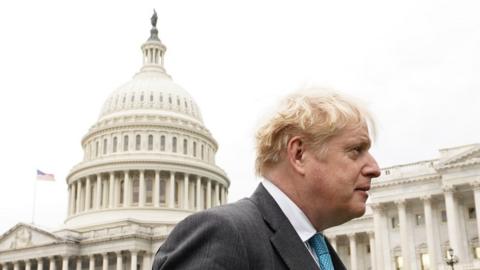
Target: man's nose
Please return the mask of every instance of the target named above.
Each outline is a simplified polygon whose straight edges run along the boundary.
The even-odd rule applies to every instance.
[[[364,172],[363,172],[365,176],[369,176],[371,178],[375,178],[380,176],[381,175],[381,171],[374,157],[370,154],[368,154],[368,159],[367,164],[364,168]]]

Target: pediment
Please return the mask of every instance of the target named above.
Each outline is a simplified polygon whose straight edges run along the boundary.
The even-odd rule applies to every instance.
[[[61,242],[63,239],[47,231],[32,225],[20,223],[13,227],[1,236],[0,237],[0,251],[20,249],[26,248],[34,246],[40,246],[57,242]]]
[[[457,164],[462,164],[467,163],[470,161],[474,162],[480,160],[480,144],[476,144],[474,145],[469,146],[471,147],[466,147],[462,149],[440,159],[439,163],[437,167],[440,167],[453,166]]]

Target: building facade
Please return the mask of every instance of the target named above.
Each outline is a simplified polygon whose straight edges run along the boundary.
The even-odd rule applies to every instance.
[[[0,270],[150,270],[152,257],[175,225],[191,213],[226,203],[230,183],[224,171],[215,164],[215,154],[219,146],[203,123],[199,108],[188,92],[174,82],[164,69],[164,59],[166,48],[159,39],[156,24],[156,14],[153,16],[150,37],[142,46],[143,67],[131,80],[114,91],[106,100],[98,120],[81,140],[84,153],[84,159],[72,169],[66,179],[68,186],[68,215],[61,229],[51,232],[33,225],[20,223],[0,236]]]
[[[325,233],[349,269],[356,270],[372,269],[377,270],[430,270],[451,269],[445,262],[448,248],[452,248],[459,261],[454,265],[455,269],[480,269],[480,246],[479,242],[480,220],[476,213],[480,206],[480,144],[462,146],[440,150],[440,157],[436,159],[395,166],[382,169],[382,176],[373,180],[368,203],[367,212],[364,216],[328,230]]]

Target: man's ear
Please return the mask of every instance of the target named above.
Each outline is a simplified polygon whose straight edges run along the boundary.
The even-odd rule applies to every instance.
[[[293,170],[302,175],[304,174],[305,156],[305,145],[304,138],[303,138],[299,136],[295,136],[289,139],[287,146],[287,159],[289,163]]]

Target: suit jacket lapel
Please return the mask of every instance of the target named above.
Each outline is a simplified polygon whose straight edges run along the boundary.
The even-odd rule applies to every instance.
[[[260,184],[252,196],[251,199],[257,206],[262,214],[265,221],[272,231],[270,241],[285,263],[290,269],[319,269],[311,255],[308,251],[291,224],[288,220],[275,201],[262,185]]]

